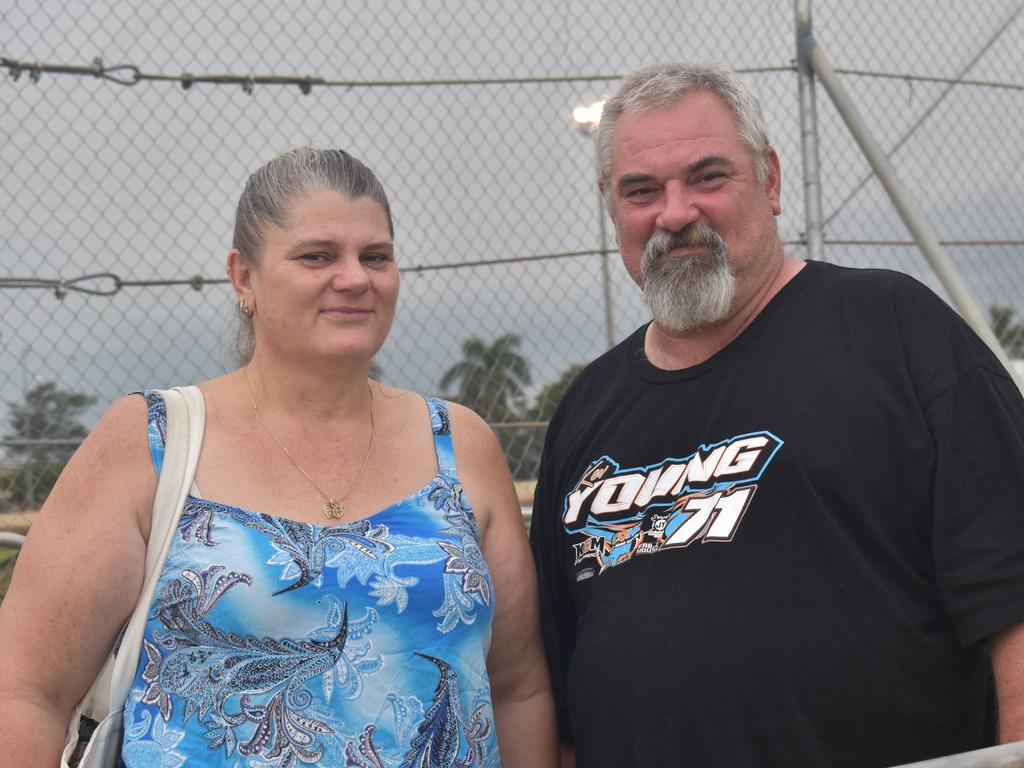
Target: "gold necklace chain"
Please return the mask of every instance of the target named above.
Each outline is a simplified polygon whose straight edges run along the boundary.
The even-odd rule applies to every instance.
[[[292,456],[280,439],[274,434],[260,417],[247,372],[248,366],[244,366],[243,375],[255,418],[260,425],[274,441],[285,455],[303,476],[328,502],[323,505],[322,510],[326,517],[332,519],[342,519],[345,513],[344,500],[352,493],[362,476],[372,450],[375,427],[373,409],[373,400],[372,387],[368,384],[368,388],[370,399],[370,422],[371,428],[368,449],[358,472],[347,493],[343,497],[337,499],[324,492]]]

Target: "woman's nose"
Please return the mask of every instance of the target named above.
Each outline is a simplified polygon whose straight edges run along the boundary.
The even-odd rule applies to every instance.
[[[358,258],[350,259],[346,257],[338,260],[334,267],[331,284],[333,289],[339,291],[350,291],[361,292],[366,290],[370,284],[368,270]]]

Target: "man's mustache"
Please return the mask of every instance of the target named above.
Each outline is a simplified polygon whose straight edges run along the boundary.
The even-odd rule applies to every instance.
[[[714,250],[720,248],[724,248],[724,242],[715,230],[708,224],[704,222],[696,222],[677,232],[661,231],[657,232],[650,238],[645,249],[645,260],[650,266],[667,253],[678,248],[706,248]]]

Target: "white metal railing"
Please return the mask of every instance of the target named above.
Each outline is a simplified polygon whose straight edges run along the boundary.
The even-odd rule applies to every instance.
[[[0,551],[8,549],[20,550],[25,538],[22,534],[8,531],[0,531]],[[6,586],[10,573],[13,562],[8,562],[6,558],[0,564],[1,571],[0,576],[0,601],[2,603],[6,590]]]
[[[0,548],[7,548],[20,549],[25,537],[20,534],[12,532],[0,531]]]
[[[951,755],[894,767],[895,768],[1024,768],[1024,741],[1019,741],[993,747]]]

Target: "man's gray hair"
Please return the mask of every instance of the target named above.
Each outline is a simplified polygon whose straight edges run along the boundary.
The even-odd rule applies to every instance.
[[[269,225],[284,227],[293,204],[308,193],[319,190],[332,191],[345,198],[354,200],[365,197],[379,204],[387,219],[389,234],[394,238],[394,227],[389,203],[382,185],[376,176],[366,165],[343,150],[297,147],[278,155],[249,176],[236,209],[233,245],[248,262],[258,263],[264,237]],[[251,319],[237,312],[238,320],[235,342],[235,355],[242,364],[252,358],[254,342]]]
[[[711,63],[671,63],[651,66],[632,73],[625,78],[616,93],[608,99],[604,105],[597,135],[598,161],[605,192],[606,201],[610,201],[611,163],[611,142],[618,118],[625,112],[642,112],[650,109],[671,107],[691,91],[709,91],[721,99],[734,115],[740,138],[750,148],[757,180],[762,183],[768,176],[767,154],[770,146],[769,137],[759,102],[752,92],[734,72],[720,65]]]

